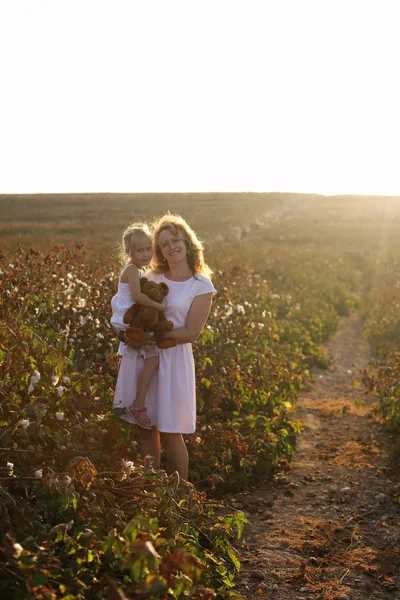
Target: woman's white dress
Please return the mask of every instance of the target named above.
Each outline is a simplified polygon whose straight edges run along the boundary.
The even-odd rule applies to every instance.
[[[150,419],[160,432],[179,433],[189,434],[194,432],[196,427],[196,408],[194,360],[191,343],[187,343],[165,350],[159,350],[159,367],[158,371],[151,381],[145,402]],[[203,276],[197,275],[183,282],[177,282],[167,279],[164,274],[148,273],[147,278],[156,282],[165,282],[169,288],[169,292],[167,296],[166,317],[173,322],[175,328],[185,327],[187,316],[193,301],[199,295],[216,292],[210,280]],[[114,407],[124,408],[130,405],[135,398],[137,377],[143,365],[143,360],[134,349],[128,347],[123,344],[121,351],[123,355],[118,376],[114,400]],[[128,414],[125,419],[131,422]]]

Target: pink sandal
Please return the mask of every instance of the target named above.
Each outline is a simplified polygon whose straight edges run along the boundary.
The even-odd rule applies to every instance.
[[[150,419],[147,415],[147,407],[141,408],[136,408],[131,406],[126,409],[126,411],[131,417],[137,425],[143,428],[148,429],[152,429],[152,424]]]

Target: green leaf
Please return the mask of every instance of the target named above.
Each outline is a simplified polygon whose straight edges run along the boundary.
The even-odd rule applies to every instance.
[[[227,548],[227,554],[234,566],[237,571],[240,571],[240,566],[241,566],[237,551],[231,546]]]
[[[206,378],[202,378],[201,380],[201,384],[205,386],[207,388],[209,388],[211,385],[211,381]]]

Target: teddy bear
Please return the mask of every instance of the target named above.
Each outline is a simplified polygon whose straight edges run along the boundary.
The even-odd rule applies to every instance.
[[[135,303],[128,310],[124,316],[124,323],[128,324],[129,326],[125,333],[130,340],[138,344],[142,344],[146,342],[144,336],[145,332],[153,331],[156,344],[161,349],[166,349],[176,346],[176,341],[165,334],[173,329],[173,323],[167,320],[164,311],[161,311]],[[154,301],[161,303],[170,290],[164,282],[158,283],[148,280],[145,276],[140,279],[141,291]]]

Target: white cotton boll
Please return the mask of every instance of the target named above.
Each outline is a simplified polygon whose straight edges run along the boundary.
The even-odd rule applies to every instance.
[[[68,342],[70,345],[74,345],[75,341],[72,337],[70,338],[69,338]]]
[[[37,383],[40,380],[41,376],[40,372],[36,370],[35,369],[31,377],[31,380],[35,382],[33,383]]]
[[[245,309],[244,308],[242,305],[238,304],[236,308],[236,313],[239,314],[243,314],[245,313]]]
[[[65,390],[64,386],[58,386],[56,389],[58,396],[60,397],[64,394]]]
[[[36,470],[34,474],[35,478],[40,479],[43,477],[43,469],[39,469],[37,470]]]
[[[79,298],[77,303],[79,308],[84,308],[86,305],[86,300],[83,298]]]
[[[64,478],[64,482],[65,480],[66,485],[70,485],[72,481],[72,479],[69,475],[65,475]]]
[[[56,386],[59,380],[59,377],[57,375],[53,375],[51,379],[52,385]]]
[[[64,413],[62,412],[56,412],[55,416],[58,421],[63,421],[64,419]]]
[[[122,468],[125,474],[125,475],[129,475],[134,469],[134,463],[131,461],[127,461],[123,459],[122,462]]]
[[[22,546],[18,543],[14,543],[13,546],[15,551],[17,555],[18,558],[23,551],[24,550]]]
[[[104,339],[104,335],[103,334],[99,332],[99,333],[96,334],[96,338],[101,340]]]
[[[32,393],[33,390],[35,385],[37,384],[41,377],[40,372],[36,370],[34,370],[34,371],[30,378],[30,382],[28,388],[28,394]]]
[[[30,423],[29,417],[28,419],[24,419],[20,421],[20,425],[25,429],[27,429],[29,427]]]
[[[70,382],[70,378],[68,376],[64,376],[63,379],[63,383],[66,383],[64,384],[68,385],[72,382]]]
[[[225,313],[226,317],[228,317],[232,315],[233,311],[232,305],[228,304],[226,305],[225,306]]]
[[[11,470],[13,469],[14,465],[14,463],[8,462],[7,463],[7,468]]]

